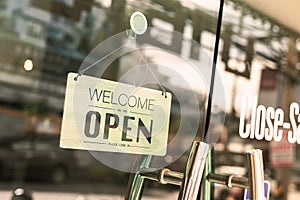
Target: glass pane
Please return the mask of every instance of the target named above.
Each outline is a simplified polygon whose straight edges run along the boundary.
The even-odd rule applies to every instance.
[[[159,169],[165,167],[178,172],[184,172],[191,144],[195,140],[202,139],[213,145],[218,140],[219,131],[204,138],[204,129],[214,50],[215,46],[217,21],[219,9],[219,0],[211,1],[202,0],[176,1],[148,0],[144,1],[132,0],[53,0],[46,1],[29,0],[1,0],[0,5],[0,147],[0,160],[1,188],[0,193],[1,199],[9,199],[13,196],[24,194],[22,189],[13,190],[18,187],[32,193],[34,199],[117,199],[124,198],[131,173],[124,169],[136,167],[134,158],[142,159],[141,155],[126,155],[119,153],[108,153],[60,148],[55,139],[60,139],[66,87],[68,73],[73,72],[110,80],[172,93],[170,125],[167,134],[167,155],[153,157],[150,167]],[[146,181],[142,199],[177,199],[179,186],[161,185],[152,181]],[[142,12],[146,17],[149,27],[145,33],[140,35],[130,27],[130,15],[136,11]],[[213,109],[212,123],[217,124],[224,120],[224,110],[221,103],[217,101]],[[129,40],[127,49],[117,53],[113,52]],[[23,150],[25,141],[30,140],[30,149]],[[5,144],[20,141],[12,148]],[[80,108],[80,97],[73,99]],[[234,158],[234,162],[241,162],[238,158]],[[105,60],[110,53],[113,57]],[[95,67],[89,67],[95,63]],[[96,126],[96,122],[90,125]]]
[[[224,85],[226,89],[226,119],[221,138],[215,149],[216,155],[225,153],[227,157],[232,157],[236,154],[244,154],[247,150],[258,148],[263,150],[264,178],[271,183],[270,199],[296,199],[299,195],[298,178],[299,174],[298,144],[296,140],[298,136],[298,129],[299,85],[298,81],[299,73],[299,35],[297,31],[296,20],[292,18],[296,13],[282,9],[283,13],[272,13],[277,6],[288,7],[285,2],[279,2],[275,5],[268,5],[261,2],[239,1],[229,1],[225,4],[221,40],[221,50],[219,55],[218,68],[221,72]],[[242,163],[234,161],[228,164],[228,160],[221,160],[216,156],[217,168],[224,167],[229,165],[242,166],[245,170],[249,171],[247,160]],[[235,190],[223,189],[225,195],[230,198],[243,199],[243,189],[237,194]],[[283,14],[288,17],[283,19]]]

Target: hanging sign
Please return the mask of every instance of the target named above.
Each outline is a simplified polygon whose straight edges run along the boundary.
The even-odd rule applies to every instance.
[[[77,73],[69,73],[67,83],[61,134],[60,147],[98,151],[114,152],[134,154],[141,154],[165,156],[167,147],[169,123],[171,104],[171,95],[170,93],[152,89],[134,86],[126,84],[84,75],[80,75],[77,80]]]

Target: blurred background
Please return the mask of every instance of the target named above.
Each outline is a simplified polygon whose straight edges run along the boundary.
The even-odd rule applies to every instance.
[[[155,27],[147,41],[147,45],[151,45],[175,52],[186,57],[195,65],[200,67],[212,62],[216,33],[216,27],[220,1],[216,0],[191,0],[187,1],[171,0],[48,0],[44,1],[32,0],[0,0],[0,150],[0,199],[10,199],[15,188],[23,187],[31,191],[35,199],[121,199],[125,194],[129,174],[117,171],[102,164],[85,151],[60,149],[58,146],[63,108],[66,79],[68,72],[77,72],[84,59],[93,48],[106,39],[129,28],[129,18],[131,13],[138,10],[144,13],[148,20],[149,27]],[[270,6],[268,1],[256,1],[226,0],[225,2],[217,67],[225,89],[226,99],[224,108],[214,107],[211,114],[215,116],[226,116],[222,133],[214,149],[215,172],[228,173],[247,174],[245,151],[254,148],[262,148],[264,156],[265,178],[271,182],[271,199],[295,199],[300,197],[300,156],[299,145],[286,142],[276,143],[264,140],[242,139],[239,134],[239,128],[242,106],[242,98],[246,93],[258,97],[258,104],[267,107],[282,108],[285,114],[285,121],[289,121],[290,103],[300,101],[300,87],[298,79],[300,71],[299,53],[300,49],[299,30],[295,8],[300,6],[295,0],[279,1]],[[145,189],[144,199],[176,199],[178,188],[174,186],[162,186],[148,182]],[[128,58],[117,59],[104,74],[104,78],[116,80],[129,68],[137,63],[136,58]],[[215,190],[215,200],[223,200],[230,198],[243,199],[243,190],[234,188],[230,190],[217,184]],[[176,131],[179,122],[178,103],[174,97],[172,108],[172,119],[170,129],[170,138]],[[180,88],[180,83],[176,83],[176,79],[157,67],[153,70],[161,82],[172,83]],[[186,159],[186,154],[171,164],[170,168],[179,171],[184,171]],[[205,114],[207,91],[197,93],[201,112]],[[217,120],[211,122],[209,134],[213,134],[214,130],[219,130],[222,123]],[[182,41],[174,40],[173,30],[183,34]],[[251,109],[246,110],[245,120],[248,124],[251,120]],[[205,119],[202,114],[199,126],[199,136],[203,128]],[[181,87],[181,95],[188,95],[190,91]],[[148,57],[159,64],[160,59],[152,55]],[[200,44],[195,45],[192,40]]]

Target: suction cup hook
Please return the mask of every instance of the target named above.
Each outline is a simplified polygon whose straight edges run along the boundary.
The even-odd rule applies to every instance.
[[[134,34],[139,35],[141,35],[145,33],[147,29],[148,24],[147,20],[145,16],[142,12],[137,11],[133,13],[132,14],[130,18],[130,27]]]

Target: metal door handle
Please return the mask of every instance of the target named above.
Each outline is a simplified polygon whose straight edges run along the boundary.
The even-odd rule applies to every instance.
[[[184,176],[179,194],[178,200],[196,200],[197,198],[204,169],[207,155],[209,151],[210,147],[208,144],[202,142],[196,141],[194,141],[192,147],[186,166],[186,168]]]
[[[260,200],[264,199],[264,171],[262,154],[262,150],[256,149],[254,149],[246,152],[247,156],[249,169],[249,181],[250,195],[250,199],[253,200]]]

